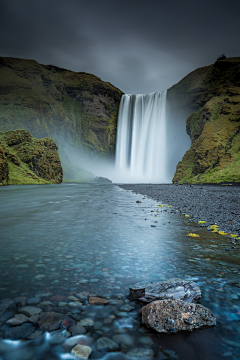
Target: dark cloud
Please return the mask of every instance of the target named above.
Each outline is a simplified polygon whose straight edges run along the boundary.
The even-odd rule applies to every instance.
[[[111,83],[129,93],[143,93],[167,89],[188,73],[198,67],[207,65],[214,62],[219,54],[224,52],[231,56],[239,56],[239,41],[240,26],[239,17],[240,5],[239,0],[232,0],[228,2],[220,0],[203,1],[193,0],[171,0],[167,1],[155,0],[44,0],[38,2],[30,0],[0,0],[0,42],[1,56],[9,56],[34,59],[39,62],[46,64],[50,63],[76,71],[84,71],[92,73]]]

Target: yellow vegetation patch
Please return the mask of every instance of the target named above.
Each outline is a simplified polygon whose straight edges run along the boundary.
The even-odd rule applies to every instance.
[[[235,238],[239,236],[236,234],[230,234],[232,238]]]
[[[192,233],[188,233],[187,236],[190,237],[195,237],[193,238],[199,237],[199,234]]]
[[[212,230],[218,229],[220,227],[217,225],[210,225],[209,229],[210,228]]]
[[[205,221],[198,221],[199,224],[205,224],[207,222]]]
[[[171,208],[173,206],[167,205],[164,206]]]
[[[164,207],[164,205],[156,205],[159,207]]]
[[[188,218],[191,216],[186,214],[185,217]]]
[[[223,231],[219,231],[217,232],[221,235],[227,235],[230,234]]]

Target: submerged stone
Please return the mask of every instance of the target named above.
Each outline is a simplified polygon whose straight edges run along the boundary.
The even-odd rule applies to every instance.
[[[147,305],[142,308],[142,321],[146,326],[154,329],[159,332],[164,333],[175,333],[179,331],[191,331],[199,328],[205,326],[212,326],[216,325],[216,319],[212,313],[211,310],[199,304],[191,303],[187,303],[181,300],[159,300],[151,303]]]
[[[16,340],[24,339],[26,338],[34,331],[34,327],[30,325],[28,326],[27,326],[21,325],[23,326],[12,327],[7,329],[5,334],[5,338],[7,339]]]
[[[195,282],[191,281],[184,280],[178,279],[170,279],[172,280],[140,284],[135,285],[130,288],[130,295],[135,299],[146,302],[151,302],[156,300],[171,299],[175,300],[176,299],[180,299],[186,302],[193,302],[199,300],[201,297],[201,292],[199,286]]]
[[[134,348],[127,353],[127,357],[131,359],[136,359],[147,360],[152,358],[154,354],[154,351],[152,349],[142,348]]]
[[[95,297],[90,297],[89,300],[89,304],[92,305],[99,305],[108,304],[109,302],[109,301],[103,298]]]
[[[20,325],[28,321],[28,317],[26,315],[22,314],[16,314],[15,317],[8,320],[7,321],[6,323],[13,326]]]
[[[38,320],[37,322],[40,327],[43,331],[51,331],[59,329],[60,326],[62,321],[68,321],[68,320],[72,323],[73,320],[69,317],[66,315],[54,312],[45,312],[40,315]]]
[[[112,340],[108,338],[104,337],[102,337],[97,340],[97,350],[103,350],[108,351],[115,350],[119,348],[119,345]]]
[[[92,351],[91,347],[83,345],[77,345],[72,349],[71,353],[77,357],[85,359],[88,359],[90,355],[92,352]]]

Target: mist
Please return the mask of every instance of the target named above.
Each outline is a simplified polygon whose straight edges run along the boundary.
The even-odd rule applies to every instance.
[[[86,150],[72,145],[71,139],[65,139],[64,136],[58,138],[57,144],[59,148],[60,157],[63,164],[64,174],[65,180],[74,180],[74,177],[82,176],[84,170],[90,173],[84,179],[91,181],[96,177],[103,177],[109,179],[114,183],[171,183],[178,163],[182,158],[191,145],[191,141],[186,131],[186,125],[187,115],[180,115],[172,110],[167,103],[163,103],[163,99],[154,104],[153,96],[159,93],[142,95],[126,95],[122,97],[119,111],[117,135],[117,139],[115,152],[112,156],[104,157],[93,151]],[[148,112],[143,117],[142,103],[143,99],[147,100],[145,112]],[[126,159],[122,162],[119,157],[119,151],[121,151]],[[123,109],[123,100],[127,98],[128,103],[127,108]],[[137,103],[137,97],[140,108],[133,110]],[[151,100],[153,109],[149,108],[149,99]],[[134,158],[132,164],[128,163],[130,157]],[[136,99],[133,102],[135,105],[129,103],[129,99]],[[135,156],[132,152],[132,147],[135,147]],[[135,130],[131,128],[135,120]],[[166,107],[161,113],[161,106]],[[121,130],[122,123],[124,123],[124,130]],[[155,106],[155,114],[152,112]],[[138,127],[142,124],[142,130]]]

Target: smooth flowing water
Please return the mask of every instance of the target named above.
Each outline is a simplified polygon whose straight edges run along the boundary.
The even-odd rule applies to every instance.
[[[118,174],[118,181],[127,182],[135,181],[140,182],[167,182],[166,175],[166,92],[157,92],[152,94],[122,95],[119,111],[117,132],[116,155],[116,166]]]
[[[92,325],[86,328],[88,333],[82,336],[94,349],[90,359],[101,359],[105,354],[96,351],[95,344],[98,338],[104,336],[121,344],[119,350],[111,354],[110,358],[121,356],[132,360],[131,350],[136,348],[151,349],[158,360],[171,359],[189,360],[202,359],[240,359],[240,309],[239,254],[235,252],[227,253],[224,249],[228,240],[220,235],[211,233],[184,218],[169,207],[158,207],[155,201],[122,189],[114,185],[63,184],[61,185],[25,186],[0,187],[0,274],[0,300],[22,296],[53,302],[43,311],[54,311],[67,313],[81,320],[86,318],[92,320]],[[202,291],[201,304],[210,308],[217,319],[217,326],[190,333],[163,335],[145,328],[141,323],[140,309],[141,305],[128,299],[128,286],[137,283],[177,278],[196,280]],[[81,306],[74,306],[71,296],[76,296],[84,291],[91,295],[99,295],[110,301],[109,306],[92,306],[83,301]],[[4,342],[0,343],[0,359],[10,359],[16,346],[11,343],[4,343],[5,352],[1,353]],[[44,342],[35,342],[26,351],[34,351],[40,354]],[[192,239],[187,237],[187,232],[198,231],[200,238]],[[4,337],[5,330],[10,326],[4,323],[0,329],[0,337]],[[70,350],[56,347],[54,351],[58,354],[65,351],[65,357]],[[53,300],[54,295],[62,296],[65,301]],[[26,359],[20,356],[14,355],[14,359]],[[58,359],[49,355],[44,359]],[[45,307],[35,302],[35,306]]]

